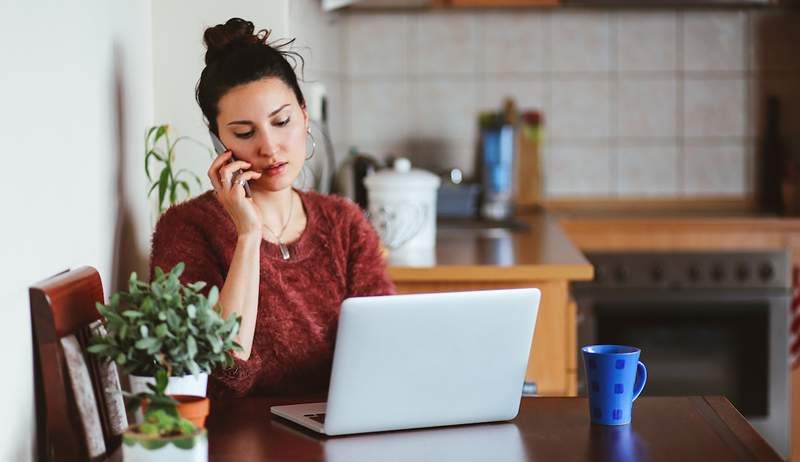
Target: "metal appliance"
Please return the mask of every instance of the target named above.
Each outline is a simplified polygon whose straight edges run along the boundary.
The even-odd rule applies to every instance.
[[[725,395],[749,421],[784,458],[789,457],[789,366],[788,355],[791,278],[789,253],[785,251],[750,251],[746,252],[616,252],[588,253],[587,257],[595,267],[595,280],[573,283],[572,287],[577,306],[579,346],[590,344],[623,344],[642,348],[642,361],[648,366],[648,381],[644,395]],[[579,370],[579,394],[586,394],[583,373]]]

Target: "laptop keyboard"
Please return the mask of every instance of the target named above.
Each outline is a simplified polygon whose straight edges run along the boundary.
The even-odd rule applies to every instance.
[[[325,420],[325,413],[322,413],[318,414],[305,414],[304,417],[306,417],[319,423],[324,424]]]

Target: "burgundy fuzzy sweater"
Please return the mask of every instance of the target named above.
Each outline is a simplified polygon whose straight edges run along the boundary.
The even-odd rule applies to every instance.
[[[344,198],[298,191],[307,215],[307,225],[299,239],[288,245],[291,257],[284,262],[277,245],[262,239],[260,253],[260,280],[256,326],[251,356],[246,362],[236,358],[234,368],[214,371],[209,386],[211,396],[259,394],[281,395],[325,392],[328,384],[340,304],[346,297],[393,294],[395,290],[386,270],[386,264],[380,252],[379,239],[356,204]],[[156,265],[167,271],[181,260],[187,265],[181,279],[184,283],[203,280],[208,283],[204,293],[212,286],[223,287],[238,239],[235,225],[211,190],[198,197],[170,208],[159,218],[152,240],[150,267],[151,279]]]

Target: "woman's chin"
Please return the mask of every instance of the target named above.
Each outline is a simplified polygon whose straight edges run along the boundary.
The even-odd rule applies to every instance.
[[[256,180],[251,180],[251,188],[261,191],[268,192],[275,192],[283,190],[292,186],[295,179],[288,175],[281,175],[276,177],[262,177]]]

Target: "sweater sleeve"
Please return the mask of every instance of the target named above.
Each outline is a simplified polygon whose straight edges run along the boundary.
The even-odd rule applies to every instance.
[[[354,204],[348,204],[349,213],[351,217],[350,223],[350,245],[348,257],[348,297],[383,295],[390,295],[395,293],[395,287],[388,273],[386,261],[381,251],[379,237],[359,208]]]
[[[156,266],[167,272],[179,262],[184,262],[185,268],[180,278],[183,284],[201,281],[208,283],[202,291],[206,297],[211,286],[223,287],[227,270],[215,255],[209,242],[201,228],[182,215],[183,210],[171,209],[164,213],[158,222],[152,240],[152,250],[150,264],[150,276],[152,281]],[[212,372],[211,377],[238,395],[244,394],[251,388],[261,368],[261,360],[253,350],[249,359],[244,361],[234,356],[234,365],[229,369],[219,368]]]

